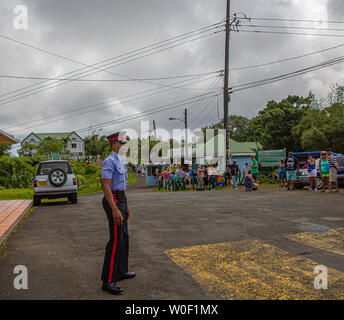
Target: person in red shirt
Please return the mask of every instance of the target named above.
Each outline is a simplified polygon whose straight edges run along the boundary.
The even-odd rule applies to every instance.
[[[164,190],[167,190],[168,180],[169,176],[169,172],[166,170],[165,169],[162,173],[163,181]]]

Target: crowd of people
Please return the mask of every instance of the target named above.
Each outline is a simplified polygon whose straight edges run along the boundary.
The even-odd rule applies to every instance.
[[[145,165],[143,164],[132,164],[134,165],[130,165],[130,172],[136,174],[140,174],[138,175],[144,176],[145,174]]]
[[[161,190],[179,191],[186,190],[192,190],[203,191],[208,190],[213,191],[218,187],[223,187],[228,186],[234,190],[238,190],[238,185],[243,185],[246,191],[256,191],[259,187],[258,181],[260,170],[260,165],[253,154],[248,162],[246,162],[241,170],[235,159],[224,168],[224,169],[216,163],[215,164],[199,165],[196,169],[183,166],[165,165],[156,170],[154,174],[158,179],[157,187]],[[289,151],[288,156],[279,160],[278,168],[279,189],[296,190],[296,177],[300,169],[307,169],[307,177],[309,181],[309,192],[338,192],[338,185],[337,172],[339,168],[336,157],[334,157],[332,152],[329,148],[327,151],[321,151],[319,159],[315,159],[312,154],[309,154],[306,163],[302,162]],[[135,164],[130,166],[130,172],[144,176],[146,171],[145,165],[141,164]],[[319,181],[319,174],[320,172],[321,186],[318,191]]]
[[[326,151],[322,151],[320,154],[320,158],[318,161],[309,153],[307,161],[304,166],[307,170],[307,176],[309,180],[309,187],[308,191],[313,192],[318,192],[317,169],[319,170],[321,181],[321,188],[320,192],[325,192],[327,186],[328,192],[332,192],[334,185],[335,191],[333,192],[338,192],[338,183],[337,172],[339,168],[336,157],[334,157],[331,148]],[[295,190],[295,185],[297,172],[301,169],[299,160],[294,156],[292,152],[289,152],[286,159],[281,159],[278,164],[279,170],[279,188],[285,188],[288,190]]]
[[[234,159],[224,170],[216,164],[199,165],[197,170],[191,168],[188,170],[181,166],[177,167],[173,166],[166,167],[165,170],[158,170],[155,175],[159,177],[158,184],[159,190],[171,190],[175,191],[182,190],[192,190],[203,191],[207,190],[214,191],[217,186],[223,187],[225,186],[229,186],[236,190],[239,183],[244,183],[246,191],[253,191],[258,189],[258,180],[259,166],[253,155],[250,163],[246,163],[242,171]]]

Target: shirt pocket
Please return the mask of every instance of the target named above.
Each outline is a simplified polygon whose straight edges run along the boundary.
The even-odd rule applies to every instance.
[[[127,176],[127,174],[126,167],[125,167],[121,164],[120,163],[117,167],[116,174],[117,182],[119,186],[119,188],[124,189],[126,188],[125,184]]]
[[[125,175],[126,171],[125,167],[121,164],[119,165],[118,165],[117,169],[119,174],[121,175]]]

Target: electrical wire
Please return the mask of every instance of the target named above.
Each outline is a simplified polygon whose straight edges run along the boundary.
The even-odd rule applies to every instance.
[[[243,67],[231,68],[230,72],[231,71],[233,71],[242,70],[256,68],[270,65],[285,62],[295,60],[301,58],[302,58],[320,53],[340,48],[344,46],[344,44],[341,44],[339,45],[316,51],[310,53],[297,56],[289,58],[278,60],[267,63],[260,64]]]
[[[0,73],[0,78],[18,79],[27,80],[49,80],[67,81],[65,80],[71,81],[75,81],[96,82],[130,82],[147,80],[152,81],[170,80],[172,79],[187,78],[196,77],[204,75],[208,75],[216,73],[218,73],[221,71],[212,71],[214,72],[210,72],[198,74],[185,75],[173,76],[166,77],[152,78],[143,78],[121,79],[85,79],[63,78],[57,78],[39,77],[27,76],[5,75],[1,75]]]
[[[114,106],[140,100],[148,97],[167,92],[172,90],[170,89],[166,89],[136,98],[130,99],[125,101],[123,100],[139,94],[134,94],[119,98],[115,98],[108,100],[95,104],[58,114],[34,120],[26,121],[12,126],[12,127],[4,128],[7,131],[12,133],[29,129],[44,125],[51,123],[55,123],[59,121],[86,114],[110,108]],[[175,87],[176,89],[188,85],[201,82],[210,80],[218,76],[211,76],[213,77],[208,77],[202,80],[199,79],[195,81],[191,82],[187,80],[175,83],[178,84],[184,83],[184,85],[179,87]],[[90,110],[74,114],[73,113],[77,112],[81,110],[87,109],[103,105],[104,103],[105,106]],[[10,128],[17,127],[24,124],[30,124],[30,126],[14,130]],[[59,116],[64,115],[68,115],[66,114],[71,114],[71,115],[50,121],[45,121],[48,119],[52,119]],[[157,89],[149,89],[140,93],[145,93],[150,92]],[[39,121],[44,121],[43,123],[39,123],[35,125],[31,124],[34,122],[38,122]],[[109,105],[109,101],[115,101],[115,103]]]
[[[264,85],[291,78],[294,77],[313,71],[314,71],[340,63],[344,62],[344,56],[325,61],[316,65],[310,66],[312,67],[305,68],[289,73],[261,80],[243,84],[232,86],[233,92],[238,91],[244,90]]]
[[[233,93],[233,94],[246,109],[249,110],[249,111],[254,118],[256,115],[256,113],[252,111],[252,110],[239,96],[239,95],[234,92]]]
[[[209,105],[210,107],[215,99],[212,99],[197,115],[191,122],[190,124],[190,128],[191,128],[191,124],[195,122],[195,120],[199,118],[199,117],[205,110],[209,108]],[[215,96],[214,98],[216,98]]]
[[[344,37],[344,35],[326,34],[310,33],[306,33],[288,32],[268,31],[256,30],[250,30],[240,29],[239,33],[240,32],[252,33],[271,34],[290,35],[297,35],[312,36],[331,37],[335,37],[340,38]]]
[[[338,24],[344,24],[344,21],[330,21],[314,20],[300,19],[296,19],[278,18],[269,18],[253,17],[248,18],[251,20],[271,21],[276,21],[295,22],[302,22],[317,23],[321,23]]]
[[[175,103],[170,104],[160,107],[148,110],[144,112],[137,113],[126,117],[97,124],[98,125],[93,125],[92,128],[105,127],[114,124],[120,123],[138,118],[144,116],[157,113],[168,110],[181,107],[200,100],[208,99],[212,97],[217,96],[213,94],[214,95],[201,95],[186,99],[183,100]],[[88,130],[89,126],[84,128],[80,128],[75,131],[79,132],[83,132]]]
[[[311,27],[293,26],[277,26],[269,25],[255,25],[247,24],[243,24],[239,26],[241,27],[260,28],[265,28],[284,29],[288,29],[307,30],[311,30],[330,31],[344,31],[344,29],[342,28],[323,28]]]
[[[97,71],[89,73],[91,71],[85,71],[74,75],[71,77],[82,76],[81,78],[95,74],[117,66],[143,58],[166,50],[186,44],[190,43],[197,40],[210,36],[216,33],[211,32],[207,34],[197,37],[193,39],[190,39],[184,42],[173,45],[154,52],[150,52],[148,53],[124,62],[118,63],[120,60],[116,62],[118,64],[113,65],[114,62],[108,63],[103,65],[97,69]],[[50,83],[46,85],[40,86],[40,88],[32,89],[15,95],[9,98],[0,101],[0,105],[15,101],[32,95],[70,82],[69,81],[62,83],[57,84],[59,85],[51,86],[55,83]],[[2,97],[12,94],[24,89],[42,84],[43,82],[30,86],[19,89],[6,94],[0,95]],[[174,42],[186,39],[205,32],[207,32],[211,29],[203,31],[195,34],[193,31],[193,34],[177,40]],[[168,44],[160,45],[153,49],[146,50],[146,52],[158,49],[158,48],[166,46],[172,43],[166,43]],[[132,55],[131,57],[140,54],[145,53],[145,51],[137,54]],[[81,70],[88,68],[88,67],[78,69]],[[39,90],[42,88],[46,88],[47,89]],[[218,29],[216,27],[212,29]],[[105,67],[105,69],[99,69]],[[46,80],[46,82],[50,80]]]

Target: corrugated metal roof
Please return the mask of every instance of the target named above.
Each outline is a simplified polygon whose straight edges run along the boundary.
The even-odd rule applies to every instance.
[[[2,130],[0,128],[0,144],[12,144],[10,145],[18,143],[19,141],[17,140],[12,136],[8,134]]]
[[[218,135],[208,141],[205,145],[203,144],[197,145],[196,150],[193,154],[199,154],[211,155],[212,149],[212,143],[214,146],[214,153],[215,155],[224,154],[224,135]],[[241,155],[245,154],[249,155],[254,154],[256,153],[244,143],[237,142],[232,139],[229,139],[229,150],[231,155],[236,154],[241,154]]]
[[[39,137],[39,138],[43,140],[43,139],[48,137],[55,138],[59,139],[66,138],[72,133],[70,132],[66,132],[68,133],[35,133],[35,135]]]

